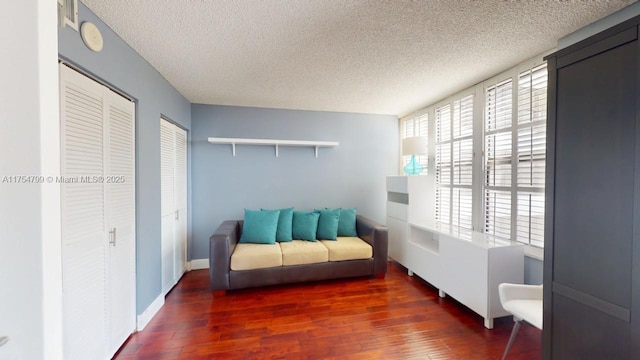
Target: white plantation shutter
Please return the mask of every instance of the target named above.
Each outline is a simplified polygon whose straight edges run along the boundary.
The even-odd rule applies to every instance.
[[[453,102],[453,137],[452,146],[453,150],[452,167],[452,185],[453,189],[452,198],[452,224],[465,229],[472,229],[472,174],[473,152],[473,108],[474,96],[470,95]]]
[[[490,134],[485,136],[485,157],[486,181],[485,185],[491,187],[511,187],[511,169],[512,135],[510,131]]]
[[[511,239],[511,191],[504,191],[485,189],[485,233],[497,236],[506,239]]]
[[[405,120],[403,122],[402,139],[409,137],[420,136],[428,137],[428,114],[425,114],[418,117]],[[420,165],[422,165],[424,169],[420,175],[426,175],[428,167],[428,155],[416,155],[416,159]],[[402,165],[403,167],[409,163],[411,156],[409,155],[403,155],[402,160]]]
[[[485,203],[484,232],[506,239],[511,239],[511,203],[512,167],[512,102],[512,78],[491,86],[487,87],[485,94],[485,142],[484,146],[485,160]]]
[[[487,88],[485,94],[485,130],[487,132],[511,127],[512,123],[512,80],[509,79]]]
[[[517,240],[521,242],[540,247],[543,247],[544,243],[544,193],[535,193],[522,191],[518,191],[517,200]]]
[[[451,170],[452,172],[451,163],[452,156],[451,145],[451,105],[448,104],[436,109],[435,113],[436,119],[436,162],[435,166],[436,174],[436,197],[435,220],[440,223],[451,224]]]
[[[472,229],[472,189],[468,188],[453,188],[452,201],[452,224],[465,229]]]
[[[528,244],[540,247],[544,246],[544,198],[546,143],[547,71],[546,63],[520,73],[518,77],[518,115],[517,150],[517,201],[516,240]]]
[[[518,170],[517,183],[518,187],[533,187],[544,188],[545,180],[546,133],[546,124],[537,126],[527,127],[518,129],[518,142],[517,146],[518,154]]]
[[[525,71],[519,74],[518,96],[518,123],[522,124],[542,121],[546,122],[547,102],[547,80],[548,76],[546,63],[529,70]]]
[[[446,224],[451,224],[451,188],[436,186],[436,221]]]
[[[472,172],[473,150],[473,141],[471,138],[453,142],[453,185],[465,185],[472,186]]]
[[[473,95],[469,95],[437,109],[436,110],[436,208],[435,215],[436,221],[447,224],[452,224],[467,229],[472,229],[472,182],[473,146]]]
[[[516,103],[513,102],[514,79],[508,79],[497,84],[486,88],[485,129],[485,232],[507,239],[511,239],[535,246],[542,247],[544,243],[544,201],[546,137],[547,74],[546,63],[521,72],[517,76]],[[513,109],[517,115],[517,121],[513,121]]]
[[[469,137],[473,135],[473,95],[469,95],[462,99],[454,102],[453,107],[454,107],[453,124],[453,137],[458,138]]]

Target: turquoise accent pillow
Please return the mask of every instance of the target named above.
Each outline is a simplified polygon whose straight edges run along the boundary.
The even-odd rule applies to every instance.
[[[292,233],[293,211],[293,207],[289,208],[281,209],[280,210],[276,234],[276,242],[289,242],[293,240]],[[274,211],[270,210],[260,209],[263,211]]]
[[[356,208],[351,208],[347,209],[341,209],[340,214],[340,218],[338,226],[338,231],[337,235],[347,237],[356,237],[358,236],[356,228]]]
[[[317,242],[316,236],[319,218],[320,214],[316,212],[294,211],[293,216],[292,235],[294,239],[310,241]]]
[[[239,242],[242,243],[275,244],[278,221],[280,212],[279,210],[261,211],[245,209],[243,229]]]
[[[319,213],[319,218],[318,222],[317,235],[316,234],[317,239],[332,240],[336,240],[338,233],[338,229],[340,217],[341,209],[329,209],[321,210],[315,209],[314,211]]]

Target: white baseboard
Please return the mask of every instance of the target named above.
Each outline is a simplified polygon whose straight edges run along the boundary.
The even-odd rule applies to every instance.
[[[193,259],[192,261],[191,259],[190,266],[191,270],[208,269],[209,267],[209,259]]]
[[[137,331],[142,331],[162,307],[165,299],[162,293],[147,307],[143,313],[137,316]]]

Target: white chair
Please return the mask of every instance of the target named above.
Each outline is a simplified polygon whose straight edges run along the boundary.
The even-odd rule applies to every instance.
[[[509,312],[514,316],[514,326],[502,359],[505,360],[523,320],[539,329],[543,328],[543,290],[542,285],[528,285],[503,283],[499,285],[499,295],[501,303],[504,309]]]

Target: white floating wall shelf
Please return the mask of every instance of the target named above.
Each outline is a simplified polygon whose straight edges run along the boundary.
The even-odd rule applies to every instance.
[[[315,157],[318,158],[318,149],[321,147],[337,147],[340,142],[328,141],[311,141],[289,140],[261,139],[239,138],[225,138],[209,137],[208,142],[215,144],[231,144],[233,156],[237,155],[235,149],[237,145],[271,145],[275,146],[275,154],[277,158],[279,154],[278,151],[280,146],[315,147]]]

